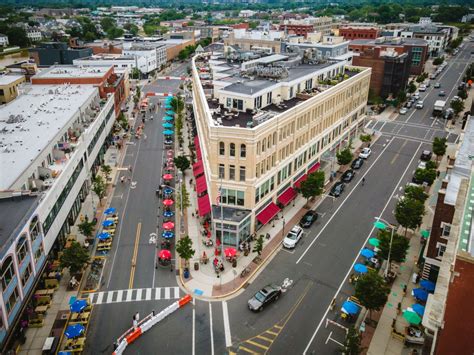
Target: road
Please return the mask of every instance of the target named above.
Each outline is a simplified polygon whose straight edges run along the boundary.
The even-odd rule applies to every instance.
[[[459,138],[454,132],[444,130],[444,123],[430,120],[431,111],[439,89],[434,89],[432,85],[424,95],[425,108],[421,110],[411,109],[407,115],[400,115],[390,121],[370,121],[367,125],[383,134],[372,146],[373,152],[353,181],[348,184],[342,196],[336,199],[325,198],[317,209],[319,216],[318,220],[307,232],[294,251],[280,250],[265,268],[237,297],[224,301],[211,302],[196,300],[155,327],[129,348],[128,353],[153,353],[157,350],[180,354],[221,354],[228,351],[239,353],[310,354],[338,354],[345,332],[333,325],[326,327],[326,318],[339,323],[338,314],[342,302],[355,291],[346,280],[360,252],[374,232],[373,226],[374,218],[378,216],[394,223],[393,211],[397,200],[416,168],[421,150],[430,149],[434,136],[447,137],[451,143]],[[160,287],[159,292],[142,290],[139,298],[135,290],[130,297],[141,301],[97,305],[94,312],[91,349],[96,352],[110,351],[110,345],[117,335],[130,326],[132,314],[138,310],[142,316],[171,304],[173,296],[179,297],[173,272],[161,270],[151,277],[152,260],[147,250],[152,248],[143,241],[140,245],[139,254],[142,264],[137,264],[136,287]],[[127,236],[122,235],[124,250],[116,263],[125,264],[119,267],[114,265],[112,286],[126,288],[130,267],[129,260],[138,221],[144,219],[149,208],[154,205],[153,196],[137,195],[139,203],[127,211]],[[283,297],[260,313],[251,313],[245,303],[258,289],[269,283],[280,283],[287,276],[295,282]],[[455,94],[460,74],[468,63],[472,44],[467,42],[464,49],[450,61],[448,66],[437,80],[448,94],[447,101]],[[130,147],[139,150],[139,169],[146,169],[139,177],[144,179],[154,168],[148,157],[140,145]],[[328,309],[334,297],[336,301],[335,312]],[[143,222],[143,228],[153,228],[152,223]],[[146,127],[151,130],[160,120]],[[364,187],[360,183],[363,176],[366,180]],[[157,154],[150,142],[152,154]],[[180,75],[178,71],[169,75]],[[112,301],[118,296],[113,294]]]

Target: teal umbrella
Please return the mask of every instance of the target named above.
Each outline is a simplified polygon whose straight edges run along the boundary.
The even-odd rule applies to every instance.
[[[173,124],[169,123],[163,123],[162,125],[163,127],[168,129],[169,127],[169,129],[174,127]]]
[[[165,114],[170,115],[174,115],[174,111],[170,110],[169,110],[165,112],[167,113]]]
[[[173,119],[173,117],[169,116],[164,116],[163,120],[166,121],[172,121]]]
[[[369,244],[375,247],[379,247],[380,243],[379,239],[375,238],[370,238],[369,240]]]
[[[428,230],[423,230],[425,229],[421,230],[421,236],[426,239],[429,237],[430,233]]]
[[[172,107],[169,105],[165,105],[166,110],[167,109],[171,109]]]
[[[172,130],[166,129],[168,130],[164,130],[163,133],[165,135],[173,135],[174,133],[174,131]]]
[[[403,316],[407,321],[411,324],[417,325],[420,324],[421,320],[420,316],[416,313],[411,311],[404,311]]]

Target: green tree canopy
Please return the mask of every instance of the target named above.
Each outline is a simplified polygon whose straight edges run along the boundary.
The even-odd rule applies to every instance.
[[[193,244],[191,238],[187,235],[177,241],[176,246],[176,251],[180,257],[181,258],[186,261],[185,262],[186,266],[188,265],[189,260],[193,257],[195,253],[195,249],[192,249]]]
[[[435,137],[433,141],[432,146],[433,153],[437,156],[437,160],[439,160],[439,158],[445,155],[447,147],[447,143],[446,145],[447,139],[445,138]]]
[[[414,199],[423,202],[428,198],[428,196],[425,192],[423,187],[419,186],[417,186],[407,185],[404,190],[404,194],[406,197]]]
[[[263,245],[264,241],[263,239],[263,235],[260,235],[255,242],[253,249],[253,252],[257,253],[258,256],[260,256],[263,250]]]
[[[433,169],[427,169],[417,168],[414,175],[415,179],[422,182],[426,182],[429,186],[433,183],[436,178],[436,171]]]
[[[390,253],[390,262],[405,262],[406,256],[409,246],[409,239],[401,235],[394,233],[392,241],[392,245]],[[376,256],[383,258],[381,259],[387,260],[388,258],[390,248],[391,230],[380,230],[378,234],[378,239],[380,240],[379,249],[380,249]]]
[[[412,198],[406,197],[397,202],[395,209],[395,217],[398,223],[406,229],[405,233],[405,237],[409,228],[413,230],[417,228],[421,225],[423,216],[425,214],[425,210],[424,203],[418,200]]]
[[[174,160],[175,166],[181,171],[184,173],[190,166],[190,162],[187,157],[183,156],[178,156],[174,158]]]
[[[456,117],[464,110],[465,106],[463,101],[461,100],[452,100],[450,104],[450,105],[453,110]]]
[[[62,268],[68,268],[71,275],[72,276],[80,272],[89,260],[89,255],[87,251],[79,243],[74,241],[69,248],[64,249],[60,258],[60,264]]]
[[[336,153],[337,160],[339,165],[344,165],[348,164],[352,161],[353,155],[349,147],[346,147],[346,148]]]
[[[345,355],[358,355],[362,353],[363,349],[361,345],[361,336],[357,330],[352,326],[349,329],[346,336],[341,353]]]
[[[374,310],[380,310],[385,304],[387,300],[390,289],[387,285],[385,281],[377,272],[373,270],[369,270],[366,274],[360,276],[357,281],[355,287],[355,297],[358,298],[362,305],[369,310],[369,318],[371,318],[371,312]]]
[[[306,180],[302,182],[300,186],[300,190],[304,198],[309,199],[318,196],[322,194],[325,180],[324,171],[316,171],[316,172],[309,174]]]

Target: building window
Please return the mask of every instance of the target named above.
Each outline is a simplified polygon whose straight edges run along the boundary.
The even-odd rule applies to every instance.
[[[225,177],[225,168],[224,164],[219,164],[219,177],[220,179],[224,179]]]
[[[40,231],[41,226],[38,219],[38,216],[35,216],[32,220],[29,227],[30,237],[31,235],[31,240],[34,241],[36,240],[41,231],[41,229]]]
[[[230,189],[222,189],[222,202],[223,204],[234,205],[243,206],[244,204],[244,192],[242,191]]]
[[[1,270],[1,281],[2,289],[5,291],[12,280],[15,274],[14,269],[13,260],[11,256],[9,256],[4,262],[2,265]]]
[[[259,96],[254,99],[254,107],[257,108],[261,108],[262,106],[262,96]]]
[[[8,315],[10,315],[11,312],[18,300],[19,296],[18,290],[16,286],[9,298],[5,304],[5,307]]]
[[[27,255],[28,251],[28,245],[26,235],[24,235],[18,240],[16,248],[16,253],[19,266],[21,264]]]
[[[229,109],[232,105],[232,100],[231,98],[227,98],[226,101],[226,107],[229,107]]]
[[[230,155],[231,157],[235,157],[235,145],[234,143],[230,143]]]
[[[442,231],[441,236],[444,238],[448,238],[450,234],[451,224],[446,223],[442,222],[441,225]]]
[[[37,263],[39,259],[40,259],[43,254],[43,246],[41,243],[40,246],[37,251],[36,251],[34,256],[35,262],[36,263]]]
[[[238,110],[241,111],[243,110],[243,100],[237,99],[233,99],[232,106],[233,108]]]
[[[246,179],[246,170],[245,166],[240,166],[239,175],[239,180],[241,181],[245,181]]]
[[[245,144],[241,144],[240,149],[240,157],[242,158],[246,158],[246,146]]]
[[[235,180],[235,165],[230,165],[229,168],[229,180]]]
[[[225,146],[224,142],[219,142],[219,155],[225,155]]]
[[[268,92],[270,93],[267,93],[267,104],[271,104],[272,102],[272,92]]]
[[[32,273],[32,270],[31,265],[29,262],[28,265],[25,270],[21,276],[21,282],[23,286],[24,287],[27,283]]]
[[[446,252],[446,245],[441,243],[437,243],[436,250],[437,248],[437,258],[442,258],[442,255],[443,257],[445,250]]]

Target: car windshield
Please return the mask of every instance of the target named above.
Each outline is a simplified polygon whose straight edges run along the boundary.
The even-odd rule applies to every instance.
[[[258,301],[263,303],[265,301],[265,297],[261,291],[259,291],[259,292],[255,294],[254,298],[258,300]]]
[[[295,234],[291,232],[289,234],[288,232],[287,238],[291,239],[292,240],[296,240],[296,234]]]

